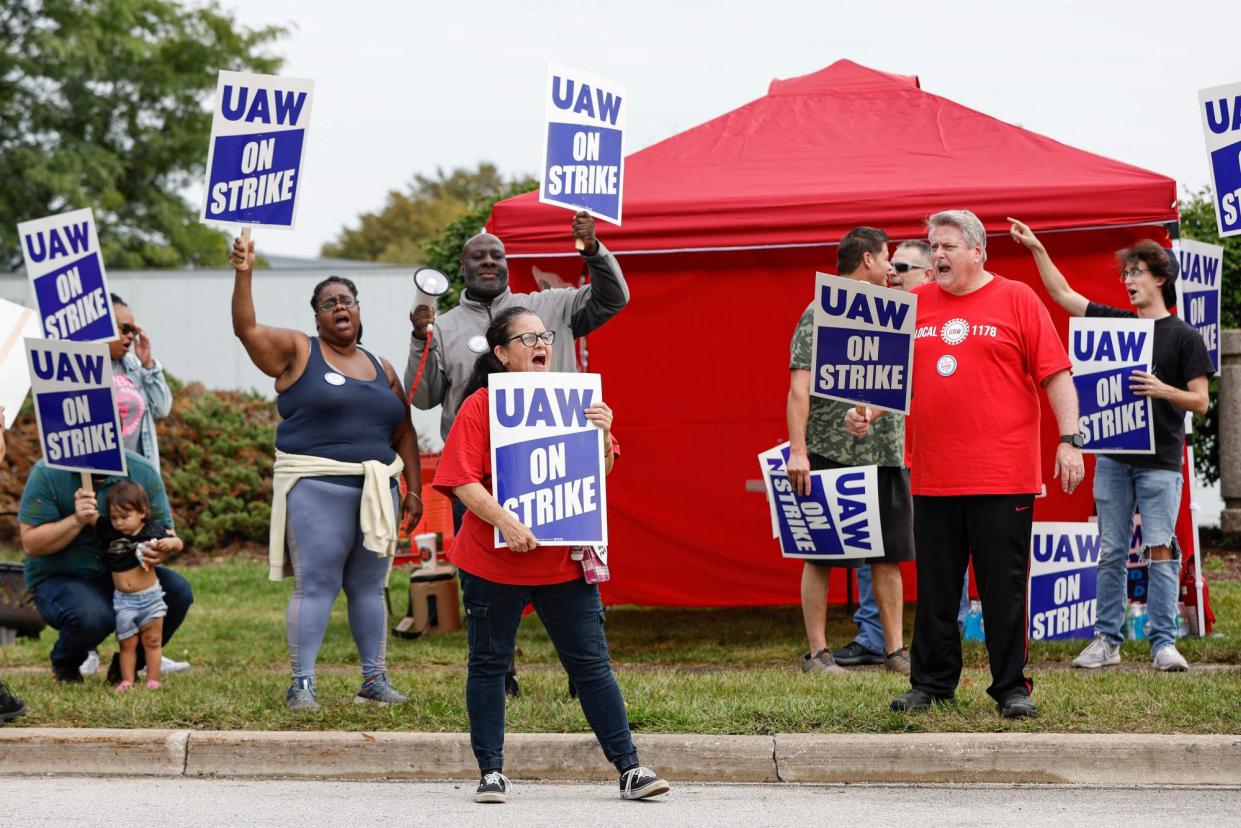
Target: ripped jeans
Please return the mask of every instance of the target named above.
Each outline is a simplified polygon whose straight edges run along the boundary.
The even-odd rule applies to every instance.
[[[1176,618],[1180,584],[1180,549],[1175,536],[1176,519],[1180,504],[1183,479],[1180,471],[1139,467],[1100,455],[1097,459],[1093,488],[1097,508],[1101,547],[1097,576],[1096,634],[1117,645],[1123,642],[1127,597],[1127,563],[1133,531],[1134,510],[1142,516],[1143,556],[1149,561],[1147,608],[1152,652],[1175,642]],[[1168,546],[1173,556],[1167,561],[1150,560],[1150,548]]]

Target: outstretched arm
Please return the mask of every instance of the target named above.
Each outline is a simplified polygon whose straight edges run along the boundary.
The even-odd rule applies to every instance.
[[[1052,261],[1043,244],[1026,224],[1010,217],[1006,219],[1012,223],[1010,234],[1013,239],[1031,251],[1043,283],[1054,301],[1072,316],[1084,316],[1089,303],[1088,299],[1071,288],[1066,278]]]
[[[622,310],[631,298],[626,281],[614,255],[599,242],[595,234],[595,221],[586,213],[582,211],[575,215],[573,226],[574,236],[585,244],[582,253],[590,274],[591,283],[578,289],[573,299],[571,311],[571,327],[575,337],[585,336],[602,325]]]
[[[255,258],[255,249],[253,241],[243,242],[242,238],[236,238],[229,258],[235,269],[235,280],[232,301],[232,317],[234,334],[239,338],[253,362],[263,373],[274,378],[279,378],[291,369],[297,354],[297,338],[302,335],[292,330],[257,324],[251,289],[252,270]]]

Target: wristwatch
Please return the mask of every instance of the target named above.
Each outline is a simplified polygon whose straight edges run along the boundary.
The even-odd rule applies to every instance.
[[[1079,449],[1083,448],[1084,444],[1084,440],[1080,433],[1076,433],[1069,435],[1060,435],[1060,443],[1065,444],[1070,444]]]

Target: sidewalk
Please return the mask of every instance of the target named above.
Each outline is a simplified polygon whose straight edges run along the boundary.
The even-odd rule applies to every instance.
[[[635,734],[642,761],[673,781],[839,783],[1028,783],[1114,786],[1159,785],[1241,786],[1241,735],[1117,735],[973,733],[930,734],[781,734],[765,736]],[[478,775],[466,733],[223,731],[9,728],[0,729],[0,775],[73,775],[333,779],[476,780]],[[506,772],[515,779],[564,781],[611,780],[614,776],[591,734],[509,734],[506,739]]]

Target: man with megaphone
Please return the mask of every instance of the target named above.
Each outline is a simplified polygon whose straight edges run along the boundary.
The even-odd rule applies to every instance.
[[[531,308],[561,343],[589,334],[615,316],[629,302],[629,290],[616,259],[597,238],[595,220],[583,210],[573,217],[572,234],[591,277],[589,284],[576,288],[550,289],[531,294],[515,294],[510,291],[508,267],[502,240],[484,231],[464,244],[459,272],[466,285],[458,306],[437,317],[432,298],[448,288],[435,277],[441,275],[425,269],[414,275],[419,294],[410,315],[413,329],[409,359],[404,376],[407,388],[412,388],[412,404],[423,411],[442,403],[441,434],[447,436],[463,398],[463,392],[478,355],[488,349],[485,333],[493,315],[513,305]],[[576,372],[575,348],[555,348],[551,371]],[[465,508],[454,502],[454,523],[458,526]]]

